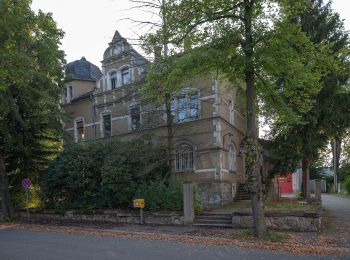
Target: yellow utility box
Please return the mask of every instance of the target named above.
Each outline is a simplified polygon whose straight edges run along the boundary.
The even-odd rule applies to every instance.
[[[134,208],[138,208],[142,209],[146,206],[145,205],[144,199],[134,199],[133,202],[133,206]]]

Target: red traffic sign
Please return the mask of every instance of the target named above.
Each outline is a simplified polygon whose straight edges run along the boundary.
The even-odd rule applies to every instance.
[[[31,182],[29,178],[24,179],[22,180],[22,184],[25,189],[29,189],[31,185]]]

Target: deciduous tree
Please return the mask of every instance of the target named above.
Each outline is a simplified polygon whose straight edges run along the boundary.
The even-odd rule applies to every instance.
[[[31,0],[5,0],[0,2],[0,130],[0,197],[2,197],[2,207],[5,218],[11,218],[13,212],[10,199],[9,182],[14,182],[18,187],[22,177],[37,176],[39,170],[47,164],[47,160],[53,153],[59,149],[59,145],[52,147],[53,141],[57,142],[62,129],[59,99],[62,84],[64,56],[63,52],[59,50],[60,41],[63,36],[63,32],[57,28],[51,14],[46,14],[40,11],[36,14],[30,8]],[[11,179],[7,178],[11,172]]]
[[[327,54],[327,46],[322,43],[315,45],[302,33],[298,24],[290,22],[286,17],[291,13],[298,12],[304,8],[304,1],[224,0],[208,1],[188,0],[168,1],[163,7],[166,12],[167,36],[170,42],[174,47],[175,57],[166,61],[166,66],[162,66],[162,71],[155,63],[154,70],[149,72],[149,84],[156,86],[161,83],[170,89],[176,89],[182,85],[191,77],[204,72],[214,72],[218,75],[224,76],[233,82],[245,82],[243,89],[246,93],[246,107],[247,131],[245,141],[246,174],[249,188],[252,195],[252,209],[256,236],[261,238],[266,230],[262,208],[261,179],[258,163],[258,156],[259,152],[257,122],[258,102],[258,95],[280,115],[279,119],[287,121],[298,121],[300,115],[284,104],[283,96],[288,96],[298,111],[309,111],[320,88],[319,82],[325,67],[329,62]],[[188,50],[185,43],[191,42],[192,49]],[[283,84],[276,84],[283,74]]]

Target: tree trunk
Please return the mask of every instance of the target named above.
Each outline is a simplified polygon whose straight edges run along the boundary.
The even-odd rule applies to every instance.
[[[3,217],[6,219],[12,219],[13,215],[13,209],[10,198],[9,189],[9,184],[8,177],[6,171],[4,159],[2,154],[0,152],[0,193],[2,209]]]
[[[332,141],[331,142],[333,158],[333,162],[334,180],[334,192],[337,193],[338,193],[338,172],[340,164],[341,143],[341,137],[334,137],[336,138]]]
[[[165,94],[165,101],[167,120],[167,150],[169,159],[168,160],[168,168],[169,174],[172,178],[173,174],[173,166],[174,168],[173,161],[173,135],[174,137],[173,128],[173,118],[171,108],[171,104],[172,98],[171,93],[167,92]],[[164,58],[167,59],[168,57],[168,47],[167,26],[166,21],[167,23],[164,7],[166,3],[166,0],[162,0],[161,10],[163,35],[163,44]]]
[[[173,128],[173,121],[171,107],[171,96],[168,92],[165,96],[166,113],[167,117],[167,150],[169,158],[168,160],[169,174],[171,176],[172,176],[174,171],[173,170],[174,165],[173,162],[174,151],[173,150],[173,135],[174,137]]]
[[[303,199],[307,199],[306,200],[310,199],[310,195],[309,180],[310,177],[309,174],[310,161],[309,157],[305,155],[302,160],[302,191]]]
[[[254,64],[253,57],[254,51],[254,47],[252,29],[252,25],[253,7],[254,3],[247,1],[244,7],[245,16],[245,41],[243,44],[243,48],[246,60],[245,65],[246,98],[247,118],[246,147],[246,172],[248,187],[251,194],[251,202],[254,225],[255,236],[260,239],[266,234],[266,227],[262,205],[262,198],[260,168],[258,164],[259,162],[259,151],[257,127],[256,112],[256,106],[257,102],[255,81]]]

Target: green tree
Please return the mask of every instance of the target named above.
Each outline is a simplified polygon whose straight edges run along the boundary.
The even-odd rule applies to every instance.
[[[256,236],[261,238],[266,230],[262,208],[261,179],[258,163],[259,150],[257,125],[258,95],[268,104],[281,114],[280,119],[287,121],[298,121],[298,113],[287,107],[280,96],[288,96],[300,111],[308,111],[311,107],[314,97],[318,92],[320,87],[319,82],[325,66],[328,62],[326,53],[327,47],[322,43],[314,46],[302,32],[298,24],[292,23],[286,18],[287,14],[302,10],[305,1],[301,1],[225,0],[205,1],[191,0],[168,1],[163,7],[166,13],[167,36],[177,54],[167,60],[160,70],[156,63],[153,67],[158,69],[148,72],[148,82],[156,86],[161,83],[169,89],[178,89],[193,76],[204,72],[208,74],[212,73],[227,78],[233,82],[245,82],[243,88],[246,93],[246,107],[247,131],[245,140],[246,154],[246,173],[249,189],[252,195],[252,209]],[[283,91],[276,87],[276,81],[284,74]]]
[[[63,75],[64,53],[59,50],[60,41],[63,36],[63,32],[57,28],[51,14],[46,14],[40,11],[36,14],[30,8],[31,0],[5,0],[0,2],[0,130],[0,197],[2,197],[2,207],[5,218],[11,218],[13,211],[10,198],[9,183],[13,182],[18,187],[23,177],[38,177],[39,172],[46,167],[48,160],[59,150],[60,144],[59,138],[62,127],[59,100]],[[7,178],[11,172],[11,179]]]
[[[302,30],[314,44],[319,44],[326,41],[330,47],[329,52],[335,65],[328,67],[326,72],[321,79],[321,89],[317,95],[314,103],[311,109],[298,114],[301,120],[292,124],[282,124],[277,121],[274,126],[273,134],[275,137],[275,146],[273,154],[277,155],[275,162],[277,167],[281,165],[295,165],[298,160],[302,160],[302,169],[303,173],[302,190],[304,198],[308,199],[310,196],[308,184],[310,165],[318,159],[320,149],[324,148],[332,138],[341,136],[350,123],[349,119],[349,110],[348,105],[350,101],[348,91],[346,86],[349,76],[349,68],[347,47],[348,45],[348,35],[345,31],[341,20],[338,14],[333,12],[331,8],[331,3],[324,4],[322,0],[308,0],[309,5],[302,13],[289,16],[290,20],[300,24]],[[288,95],[284,101],[291,108],[297,112],[297,109],[290,101]],[[282,154],[289,154],[291,158],[280,156]],[[281,172],[282,168],[276,170]]]

